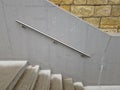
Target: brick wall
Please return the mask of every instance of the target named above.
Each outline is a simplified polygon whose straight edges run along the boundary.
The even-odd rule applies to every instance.
[[[60,6],[62,8],[76,15],[84,20],[97,27],[106,32],[111,33],[109,32],[116,33],[120,33],[120,0],[49,0],[56,4]]]

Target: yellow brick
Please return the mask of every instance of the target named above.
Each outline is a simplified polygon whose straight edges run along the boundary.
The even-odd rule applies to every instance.
[[[59,7],[64,8],[62,9],[66,10],[70,12],[71,11],[70,8],[72,6],[63,5]]]
[[[94,12],[94,6],[71,6],[71,12],[76,15],[80,17],[86,17],[93,16]]]
[[[87,4],[107,4],[108,0],[87,0]]]
[[[118,33],[120,33],[120,27],[118,30]]]
[[[112,16],[120,16],[120,4],[119,6],[117,5],[118,6],[113,6],[112,9],[112,14],[111,12]]]
[[[120,17],[105,17],[107,18],[102,18],[101,21],[101,28],[106,29],[115,29],[120,28]]]
[[[111,6],[107,6],[109,5],[105,6],[107,5],[103,6],[95,6],[95,16],[109,16],[111,11]]]
[[[73,0],[62,0],[61,4],[72,4]]]
[[[100,18],[84,18],[84,20],[97,27],[99,27]]]
[[[61,4],[62,0],[49,0],[52,2],[56,4]]]
[[[120,0],[109,0],[109,4],[120,4]]]
[[[74,0],[74,4],[86,4],[86,0]]]
[[[103,32],[114,33],[118,33],[118,30],[116,29],[102,29]]]

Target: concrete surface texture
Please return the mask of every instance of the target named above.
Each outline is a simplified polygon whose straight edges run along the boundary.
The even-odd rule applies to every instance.
[[[84,86],[83,86],[82,82],[75,82],[74,85],[74,89],[77,90],[84,90]]]
[[[63,89],[62,80],[62,75],[60,74],[52,74],[51,78],[50,89],[51,90],[62,90]]]
[[[6,88],[8,89],[1,88],[0,89],[3,90],[120,90],[120,86],[115,85],[101,86],[103,85],[95,86],[85,86],[81,83],[83,82],[74,82],[73,83],[72,78],[64,78],[63,79],[62,74],[55,74],[51,73],[50,74],[51,70],[41,70],[38,65],[32,66],[34,65],[26,65],[26,66],[23,73],[20,76],[19,80],[14,83],[16,84],[12,85],[12,84],[8,85],[11,87],[12,86],[13,88],[12,89]],[[1,87],[1,85],[6,86],[9,81],[11,77],[3,78],[2,77],[6,75],[1,74],[0,76],[0,80],[2,79],[4,82],[5,80],[4,85],[2,84],[4,83],[0,83],[0,88]],[[8,66],[8,63],[10,63],[9,61],[4,61],[4,65],[3,62],[0,62],[0,65]],[[16,61],[12,61],[12,63],[14,62],[14,65],[19,67],[20,64],[17,63],[20,63],[20,61],[16,62]],[[11,74],[13,75],[12,79],[16,79],[16,76],[19,76],[19,74],[16,75],[15,73]],[[17,68],[15,67],[13,67],[12,70],[12,72]],[[7,67],[6,68],[8,71],[5,72],[9,72],[9,67]],[[11,81],[11,83],[13,82],[15,81]],[[7,63],[5,62],[9,62]],[[8,82],[6,82],[7,80]]]
[[[14,85],[15,85],[17,81],[20,77],[19,74],[21,75],[24,71],[25,69],[26,64],[27,66],[27,62],[25,61],[0,61],[0,89],[3,90],[12,90]]]
[[[64,9],[70,12],[79,17],[88,22],[96,27],[101,28],[102,31],[109,33],[120,33],[120,0],[49,0],[52,2]]]
[[[39,67],[37,64],[36,66],[32,67],[33,66],[28,66],[26,70],[19,80],[14,89],[12,90],[33,90],[34,85],[37,79]]]
[[[64,11],[57,6],[54,5],[45,0],[0,0],[0,23],[1,21],[0,28],[0,60],[28,60],[31,64],[36,65],[36,64],[41,66],[41,68],[47,69],[51,69],[53,73],[61,73],[65,77],[72,77],[74,81],[81,81],[86,85],[101,85],[99,84],[106,85],[119,85],[120,83],[120,68],[119,70],[120,62],[120,36],[118,35],[113,36],[109,35],[90,25],[77,17],[74,16],[69,13]],[[23,23],[19,23],[15,21],[20,21]]]
[[[83,89],[88,90],[119,90],[120,88],[120,86],[87,86]]]
[[[63,79],[63,86],[64,90],[74,90],[73,82],[72,78],[66,78],[68,79]]]
[[[34,89],[35,90],[49,90],[50,86],[51,72],[50,70],[40,70],[38,76]]]

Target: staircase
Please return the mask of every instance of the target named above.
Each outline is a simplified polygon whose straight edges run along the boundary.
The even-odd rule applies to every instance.
[[[38,64],[42,69],[47,68],[53,70],[54,73],[58,72],[63,73],[64,77],[68,76],[72,76],[74,79],[74,81],[83,81],[84,85],[120,85],[120,77],[119,79],[120,73],[120,36],[112,36],[105,33],[85,22],[81,19],[63,10],[57,6],[53,4],[47,0],[0,0],[0,56],[0,60],[27,60],[34,65]],[[15,89],[29,88],[25,86],[28,85],[31,90],[34,86],[40,88],[49,89],[48,85],[50,81],[47,83],[40,77],[36,84],[35,80],[33,82],[29,81],[29,85],[26,79],[36,79],[41,73],[45,79],[44,72],[48,75],[48,72],[51,76],[52,82],[50,86],[52,85],[51,89],[55,89],[58,88],[54,84],[60,84],[59,88],[64,87],[65,90],[71,90],[75,89],[71,86],[73,83],[71,77],[62,81],[64,83],[58,82],[53,81],[59,76],[58,80],[62,79],[60,75],[53,75],[49,72],[44,71],[39,71],[41,72],[34,71],[36,68],[39,69],[39,66],[32,66],[26,67],[22,69],[16,66],[16,70],[21,72],[7,73],[12,70],[5,69],[6,73],[1,74],[2,76],[0,80],[0,83],[2,90],[12,90],[12,87],[16,84]],[[16,83],[21,75],[22,75],[25,68],[26,70],[20,80],[17,85]],[[74,86],[79,87],[79,83],[74,83]],[[33,78],[30,78],[28,72],[30,73]],[[83,87],[87,89],[92,87]],[[11,61],[11,65],[15,65]],[[29,69],[33,69],[30,72]],[[10,79],[11,76],[10,81],[5,81]],[[42,84],[38,84],[42,81]],[[5,77],[4,75],[9,75]],[[16,77],[16,79],[13,78]]]
[[[0,61],[0,90],[120,90],[120,86],[82,86],[84,85],[80,82],[75,82],[74,84],[72,78],[68,78],[64,79],[61,74],[53,74],[52,75],[51,70],[41,70],[39,65],[36,65],[34,66],[27,63],[29,62],[25,61]]]

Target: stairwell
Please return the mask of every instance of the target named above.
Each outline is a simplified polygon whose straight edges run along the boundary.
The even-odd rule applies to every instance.
[[[45,0],[0,0],[0,56],[0,60],[5,60],[1,62],[0,75],[0,90],[36,90],[40,89],[45,90],[51,89],[49,90],[79,90],[83,89],[88,90],[104,90],[120,90],[119,86],[112,86],[115,85],[120,85],[120,68],[119,70],[120,62],[120,36],[112,36],[105,33],[87,23],[75,16],[63,10],[57,6]],[[21,62],[16,62],[20,60],[28,60],[30,64],[27,63],[27,61]],[[7,60],[18,60],[16,61],[10,61],[4,62]],[[98,86],[86,86],[88,85],[100,85]],[[100,86],[102,85],[112,85],[110,86]],[[83,82],[85,86],[80,82]]]
[[[72,78],[63,78],[62,74],[55,74],[51,73],[51,70],[41,70],[39,65],[34,65],[34,66],[27,63],[29,62],[25,61],[0,61],[0,90],[120,90],[120,86],[83,86],[82,82],[73,82]]]

